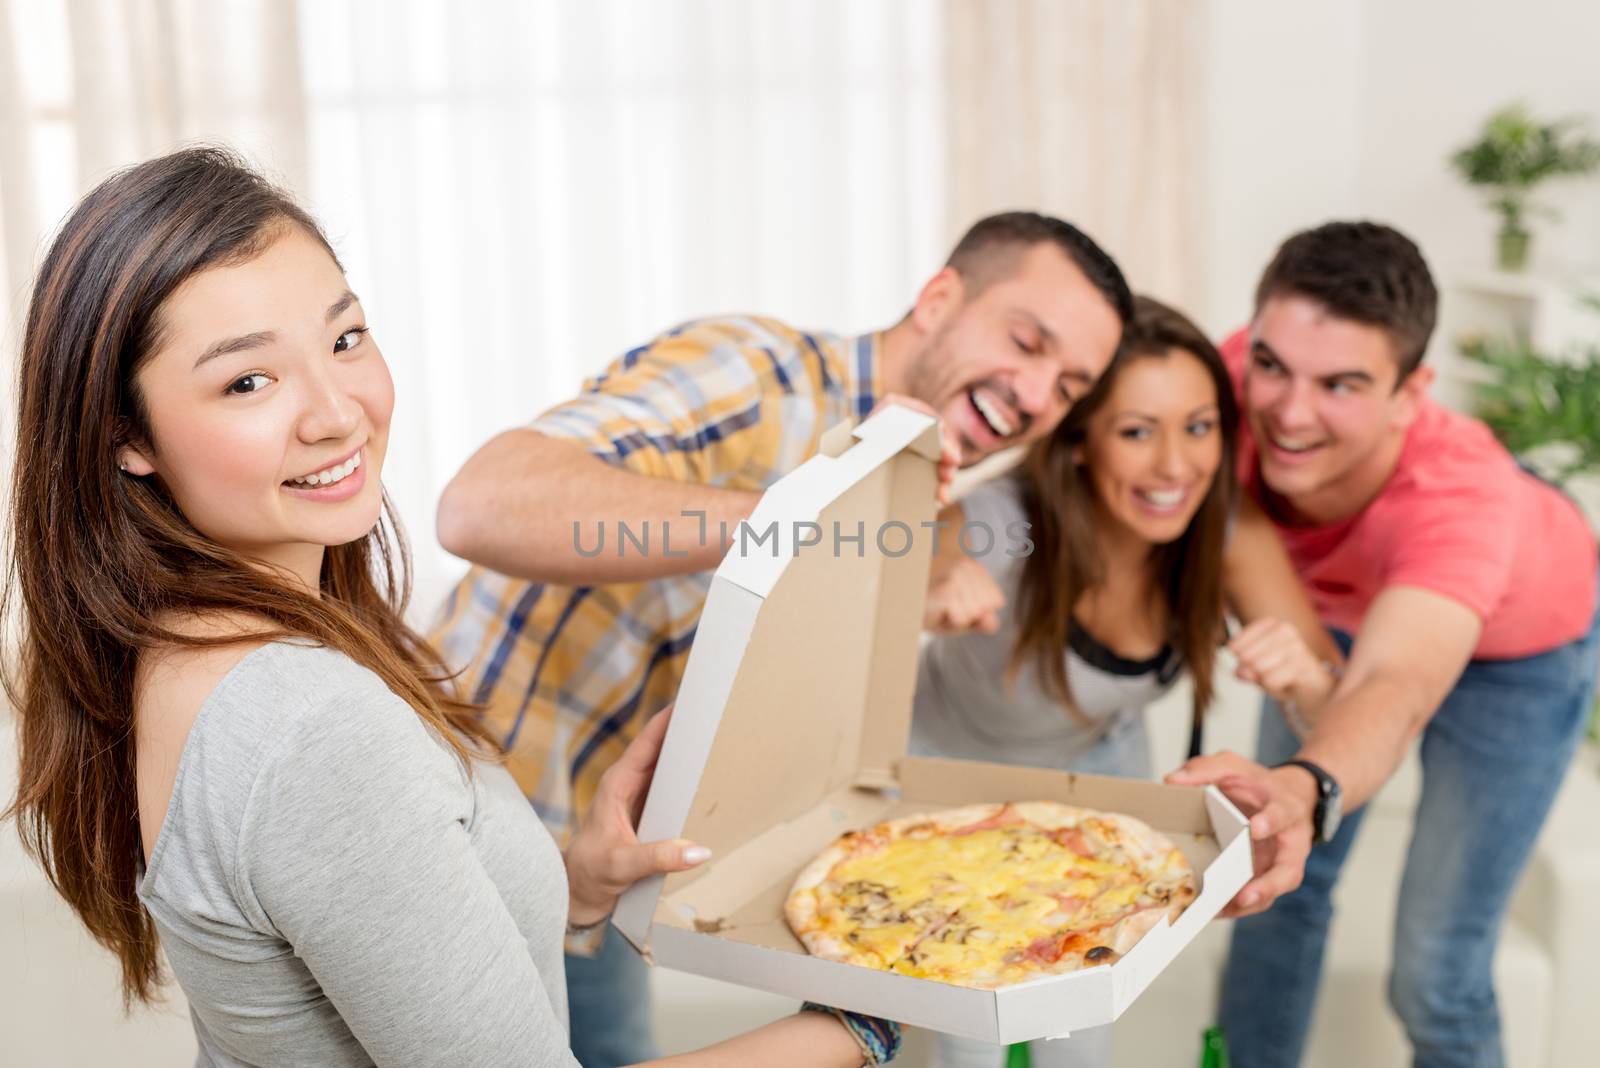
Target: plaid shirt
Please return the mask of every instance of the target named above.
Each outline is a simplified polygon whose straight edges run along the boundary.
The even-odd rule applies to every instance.
[[[462,668],[462,690],[480,705],[509,752],[508,766],[544,822],[562,841],[589,804],[600,777],[648,717],[675,697],[711,578],[710,572],[631,583],[570,587],[523,581],[474,566],[450,595],[431,637],[452,668]],[[627,353],[584,386],[580,396],[541,415],[530,426],[541,433],[578,442],[599,458],[644,476],[746,490],[763,490],[816,452],[821,435],[834,424],[866,416],[879,396],[878,334],[847,339],[798,331],[768,318],[731,317],[686,323]]]

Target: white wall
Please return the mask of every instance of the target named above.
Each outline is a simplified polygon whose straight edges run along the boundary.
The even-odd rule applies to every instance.
[[[1279,241],[1291,231],[1339,216],[1372,218],[1395,225],[1420,242],[1444,294],[1443,316],[1449,320],[1451,281],[1492,261],[1495,219],[1446,164],[1450,151],[1471,139],[1485,115],[1512,100],[1524,100],[1542,117],[1588,114],[1593,136],[1600,136],[1600,66],[1593,58],[1600,37],[1600,4],[1555,0],[1417,0],[1326,3],[1214,0],[1207,52],[1207,173],[1205,237],[1209,269],[1206,302],[1197,312],[1212,331],[1226,330],[1245,321],[1255,280]],[[1561,222],[1538,221],[1531,272],[1562,275],[1600,266],[1600,180],[1552,183],[1538,198],[1561,212]],[[1430,356],[1448,374],[1450,339],[1442,331]]]
[[[1269,0],[1214,0],[1206,45],[1205,128],[1201,135],[1206,154],[1206,188],[1203,198],[1202,246],[1208,275],[1205,307],[1196,310],[1204,326],[1218,335],[1246,321],[1255,280],[1282,238],[1297,228],[1358,210],[1356,146],[1360,139],[1361,4],[1274,3]]]
[[[1414,0],[1408,3],[1367,2],[1362,30],[1363,76],[1361,164],[1357,192],[1365,209],[1400,221],[1421,241],[1436,271],[1447,280],[1452,271],[1489,265],[1496,223],[1479,196],[1459,181],[1444,161],[1450,151],[1471,139],[1485,114],[1512,100],[1525,100],[1542,118],[1588,113],[1591,136],[1600,136],[1600,64],[1594,60],[1600,37],[1600,5],[1566,0],[1524,0],[1516,4],[1486,0]],[[1594,266],[1600,262],[1600,179],[1554,183],[1538,197],[1562,212],[1559,223],[1537,223],[1533,267],[1536,272]]]

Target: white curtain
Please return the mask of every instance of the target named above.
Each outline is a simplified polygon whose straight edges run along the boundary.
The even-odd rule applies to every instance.
[[[306,5],[301,22],[314,205],[329,223],[396,373],[399,404],[387,480],[415,539],[421,602],[436,598],[459,566],[433,548],[433,504],[453,470],[492,432],[524,422],[574,389],[613,356],[687,317],[755,310],[821,329],[853,331],[893,322],[944,252],[941,25],[913,0],[869,4],[807,1],[678,0],[671,2],[480,4],[347,2]]]
[[[195,139],[232,142],[301,196],[329,229],[397,379],[398,405],[385,481],[400,508],[417,557],[416,615],[426,615],[462,566],[435,547],[433,505],[450,473],[493,432],[527,421],[627,347],[689,316],[755,310],[818,328],[853,332],[895,320],[945,250],[941,20],[915,0],[863,5],[842,0],[484,3],[370,0],[207,2],[203,0],[0,0],[0,141],[9,354],[15,353],[26,286],[48,237],[75,199],[109,170]]]
[[[301,188],[306,152],[293,4],[258,0],[220,4],[174,0],[0,0],[0,344],[6,371],[0,381],[0,476],[9,487],[12,455],[13,387],[28,287],[50,237],[77,199],[113,168],[151,156],[190,139],[229,140],[293,188]]]
[[[1032,207],[1076,221],[1117,257],[1135,288],[1198,313],[1205,294],[1198,231],[1204,172],[1200,151],[1204,85],[1201,59],[1209,5],[1202,0],[948,0],[950,214],[957,222],[1009,207]]]
[[[1074,218],[1152,271],[1182,271],[1187,195],[1168,175],[1187,113],[1171,92],[1186,35],[1172,36],[1153,2],[1131,20],[1113,0],[1073,7],[1068,19],[1050,3],[889,0],[558,0],[466,3],[424,0],[0,0],[0,213],[7,357],[15,352],[26,287],[46,241],[75,199],[111,169],[198,139],[232,142],[301,197],[328,228],[397,380],[398,402],[386,478],[416,553],[415,617],[424,618],[464,566],[435,547],[433,506],[447,479],[478,444],[562,398],[615,354],[686,317],[762,311],[810,327],[851,332],[892,323],[969,222],[996,207],[1035,206]],[[1147,77],[1152,91],[1121,99]]]

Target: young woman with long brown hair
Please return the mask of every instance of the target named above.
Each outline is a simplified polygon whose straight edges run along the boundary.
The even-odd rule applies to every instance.
[[[658,715],[603,780],[591,813],[562,854],[519,793],[468,707],[455,699],[433,654],[403,622],[405,555],[380,485],[394,391],[357,299],[321,230],[293,201],[224,151],[199,147],[117,173],[82,200],[50,247],[34,287],[22,354],[8,616],[20,628],[6,688],[20,718],[20,788],[13,808],[25,843],[96,939],[118,956],[129,1003],[159,995],[162,948],[190,1003],[203,1065],[576,1064],[567,1047],[563,935],[604,920],[621,890],[640,876],[690,867],[708,854],[685,841],[639,844],[632,830],[666,726]],[[826,1012],[799,1014],[680,1060],[685,1065],[856,1065],[888,1051],[892,1027]]]
[[[1052,435],[1032,446],[1017,469],[982,485],[947,510],[933,569],[926,624],[936,634],[924,648],[915,699],[913,746],[921,753],[1147,778],[1152,770],[1143,712],[1187,671],[1192,679],[1196,720],[1212,699],[1215,652],[1224,643],[1227,610],[1246,624],[1228,645],[1239,659],[1239,673],[1303,715],[1312,715],[1332,691],[1341,653],[1319,623],[1270,522],[1251,503],[1238,500],[1234,470],[1238,417],[1226,368],[1208,338],[1181,314],[1149,298],[1138,298],[1118,356]],[[1035,1065],[1080,1068],[1110,1064],[1110,1027],[1075,1034],[1070,1041],[1032,1044]],[[941,1068],[996,1068],[1000,1055],[994,1046],[946,1037],[938,1043]]]

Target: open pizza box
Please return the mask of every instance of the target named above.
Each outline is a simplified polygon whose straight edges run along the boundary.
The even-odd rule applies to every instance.
[[[907,755],[918,645],[931,551],[939,439],[933,418],[892,405],[854,429],[843,425],[825,436],[821,452],[771,487],[713,578],[639,830],[642,841],[685,837],[713,849],[713,860],[695,870],[642,881],[621,897],[613,922],[641,953],[663,966],[999,1044],[1055,1036],[1115,1020],[1250,878],[1251,861],[1246,819],[1216,790],[975,762]],[[974,803],[1049,799],[1133,815],[1168,835],[1190,860],[1200,878],[1199,896],[1174,924],[1164,920],[1115,963],[993,990],[970,988],[811,957],[786,925],[782,908],[798,871],[844,832],[900,816]]]

